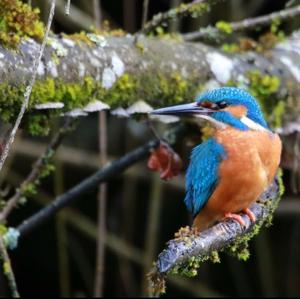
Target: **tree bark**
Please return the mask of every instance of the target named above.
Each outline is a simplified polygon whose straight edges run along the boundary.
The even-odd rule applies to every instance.
[[[298,85],[300,81],[300,32],[298,31],[273,48],[262,53],[250,52],[238,54],[227,54],[215,48],[199,43],[190,43],[163,38],[165,39],[139,37],[136,44],[132,36],[116,37],[101,37],[91,36],[91,42],[87,36],[85,42],[66,36],[62,37],[53,36],[46,49],[43,61],[39,66],[38,81],[43,82],[48,78],[52,78],[56,83],[75,83],[82,84],[85,77],[90,77],[98,84],[98,88],[103,89],[103,94],[111,92],[125,74],[137,80],[131,88],[135,98],[129,97],[120,97],[112,103],[105,98],[100,96],[99,100],[106,102],[112,106],[127,106],[131,103],[141,99],[156,107],[179,102],[192,100],[197,90],[202,90],[234,81],[246,88],[249,84],[246,74],[252,70],[257,70],[263,75],[270,75],[278,77],[281,83],[279,88],[271,97],[284,98],[288,95],[298,95],[299,91]],[[11,50],[0,47],[0,77],[2,89],[5,83],[14,88],[21,88],[29,79],[31,72],[33,55],[38,49],[38,43],[32,40],[22,41],[18,51]],[[285,102],[289,108],[294,108],[291,112],[294,117],[298,114],[300,107],[293,107],[294,100]],[[181,82],[189,88],[185,92],[175,96],[179,87]],[[163,77],[164,81],[158,92],[155,86]],[[66,109],[74,109],[69,104],[65,102]],[[168,93],[168,98],[164,99],[164,93]],[[55,94],[51,102],[56,102]],[[38,97],[33,103],[39,103]],[[113,92],[125,92],[121,90]],[[82,107],[82,103],[78,107]]]

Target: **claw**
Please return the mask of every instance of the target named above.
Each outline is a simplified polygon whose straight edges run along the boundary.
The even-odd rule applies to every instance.
[[[250,218],[251,222],[256,222],[256,217],[254,213],[248,208],[244,209],[241,211],[244,213]]]
[[[245,221],[243,219],[240,215],[232,213],[226,213],[225,215],[225,219],[231,219],[235,220],[243,227],[247,226],[246,225]]]

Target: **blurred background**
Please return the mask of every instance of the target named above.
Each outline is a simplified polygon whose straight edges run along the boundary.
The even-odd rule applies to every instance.
[[[107,189],[105,261],[103,277],[104,283],[103,294],[107,296],[137,296],[146,295],[147,283],[146,276],[158,254],[178,229],[191,223],[191,219],[184,205],[184,173],[168,182],[162,181],[157,173],[153,173],[147,169],[147,161],[142,161],[108,182]],[[300,296],[300,199],[297,192],[297,175],[298,167],[295,149],[298,136],[292,135],[286,142],[286,148],[292,149],[284,166],[285,195],[275,214],[272,228],[262,230],[251,243],[251,258],[246,262],[238,261],[226,254],[221,255],[221,264],[204,263],[201,267],[196,278],[168,277],[167,296]],[[58,213],[55,218],[30,234],[11,255],[20,292],[24,296],[70,296],[81,297],[92,296],[94,292],[97,234],[97,190],[84,196],[75,204]],[[81,119],[77,127],[65,140],[55,156],[56,171],[42,182],[39,193],[27,202],[25,206],[14,212],[10,220],[11,225],[17,224],[38,210],[43,205],[81,181],[99,168],[99,123],[97,114],[93,114]],[[280,0],[230,0],[213,7],[211,12],[200,18],[185,18],[171,23],[169,30],[184,32],[194,31],[201,26],[212,24],[219,20],[234,21],[283,9],[288,1]],[[154,137],[146,123],[130,119],[120,119],[107,114],[108,148],[108,160],[113,161]],[[50,138],[33,138],[21,131],[5,169],[1,174],[1,185],[11,188],[18,185],[27,176],[33,162],[39,157]],[[111,28],[120,28],[132,34],[141,28],[143,0],[101,0],[101,18],[108,21]],[[93,0],[73,0],[70,17],[65,16],[65,2],[57,0],[58,6],[53,27],[55,33],[72,33],[91,29],[94,25]],[[159,12],[165,11],[186,1],[176,0],[150,0],[148,19]],[[176,145],[176,150],[187,165],[189,153],[197,140],[190,140]],[[42,18],[47,21],[48,11],[47,1],[31,0],[32,6],[40,8]],[[282,25],[286,33],[300,27],[300,20],[296,18]],[[173,125],[159,125],[157,131],[163,132]],[[1,295],[7,294],[4,282],[0,284]],[[54,130],[60,126],[57,120],[53,125]]]

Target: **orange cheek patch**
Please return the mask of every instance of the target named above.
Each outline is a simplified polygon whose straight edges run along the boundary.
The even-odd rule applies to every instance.
[[[238,118],[243,118],[241,117],[246,116],[247,112],[247,111],[246,107],[242,105],[237,105],[239,106],[233,106],[225,108],[224,111],[226,111],[230,113],[235,117]]]

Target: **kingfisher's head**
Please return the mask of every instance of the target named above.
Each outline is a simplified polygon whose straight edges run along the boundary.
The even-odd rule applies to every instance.
[[[190,115],[204,119],[205,119],[213,123],[216,127],[223,128],[227,126],[231,126],[241,130],[263,130],[268,129],[268,127],[261,110],[255,98],[245,91],[241,89],[233,87],[222,87],[198,95],[195,102],[188,104],[179,105],[155,110],[154,109],[153,114],[168,115]]]

